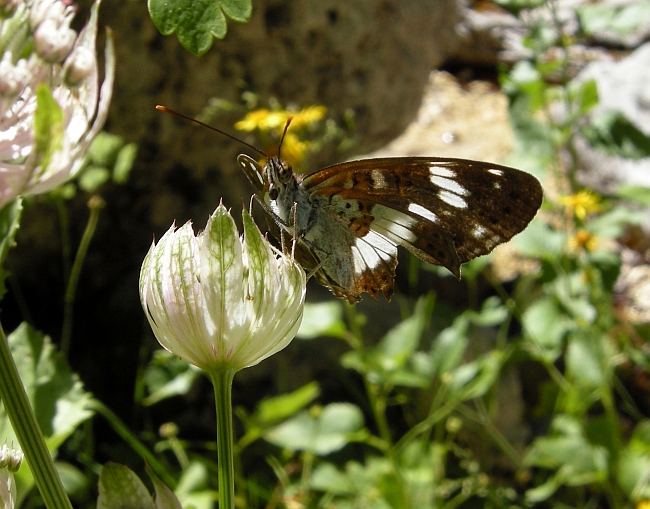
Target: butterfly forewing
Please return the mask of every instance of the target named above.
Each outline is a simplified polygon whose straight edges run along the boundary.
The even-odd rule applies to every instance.
[[[334,208],[353,208],[355,203],[362,203],[362,222],[370,228],[403,246],[425,261],[445,266],[458,277],[460,264],[490,252],[497,245],[507,241],[526,227],[541,205],[542,191],[540,184],[533,176],[515,169],[494,164],[458,159],[408,157],[360,160],[328,167],[305,178],[303,184],[311,194],[326,196]],[[354,216],[350,222],[352,228],[358,227],[358,219]]]

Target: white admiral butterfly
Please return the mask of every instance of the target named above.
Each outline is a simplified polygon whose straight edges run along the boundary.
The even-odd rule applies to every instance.
[[[536,214],[542,202],[543,192],[539,181],[531,175],[513,168],[479,161],[430,157],[407,157],[364,159],[332,165],[304,177],[294,173],[291,167],[278,156],[268,156],[244,142],[267,159],[264,166],[245,154],[238,156],[239,165],[256,189],[256,199],[272,219],[271,225],[275,236],[286,230],[297,239],[295,257],[308,274],[312,272],[319,283],[329,288],[337,296],[356,303],[364,291],[375,297],[381,291],[388,300],[393,291],[398,246],[404,247],[423,261],[445,267],[459,279],[461,264],[488,253],[523,230]],[[157,108],[199,123],[195,120],[159,106]]]

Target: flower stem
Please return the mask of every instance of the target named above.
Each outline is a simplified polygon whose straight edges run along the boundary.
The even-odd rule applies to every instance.
[[[214,389],[216,410],[217,432],[219,504],[219,509],[234,509],[234,471],[233,448],[232,405],[232,383],[235,371],[226,369],[212,371],[210,376]]]
[[[51,457],[22,383],[8,345],[8,341],[3,330],[0,325],[0,397],[34,478],[45,505],[49,509],[72,509],[72,505],[66,494]]]
[[[113,429],[152,469],[155,474],[169,487],[174,489],[177,483],[172,475],[168,472],[166,468],[157,458],[119,418],[119,417],[100,401],[93,398],[87,403],[87,408],[92,409],[107,420]]]
[[[61,339],[61,351],[67,360],[72,331],[74,300],[79,278],[89,245],[96,229],[100,211],[105,205],[104,200],[100,197],[95,195],[89,200],[88,205],[90,212],[90,216],[85,230],[76,254],[68,282],[65,296],[64,317]]]

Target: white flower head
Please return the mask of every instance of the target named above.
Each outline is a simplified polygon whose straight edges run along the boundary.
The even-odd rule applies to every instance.
[[[94,4],[89,21],[78,35],[69,27],[75,9],[71,3],[64,0],[37,0],[30,6],[29,23],[33,28],[33,40],[36,51],[27,57],[18,59],[8,51],[2,56],[0,83],[0,208],[20,194],[37,194],[49,191],[75,176],[82,166],[86,152],[105,122],[112,93],[115,66],[113,44],[109,34],[106,47],[104,80],[100,89],[96,50],[96,42],[99,1]],[[11,47],[22,48],[26,42],[16,41]],[[18,35],[30,32],[18,31]]]
[[[195,236],[190,222],[177,229],[173,225],[157,243],[152,245],[143,263],[140,276],[140,293],[142,305],[156,337],[162,346],[175,355],[208,372],[218,369],[238,370],[255,364],[286,347],[296,334],[302,318],[306,279],[305,273],[293,260],[274,249],[262,235],[248,213],[243,213],[244,235],[240,238],[234,221],[224,206],[220,205],[209,219],[204,231]]]
[[[17,498],[16,486],[13,473],[19,469],[23,459],[23,453],[18,449],[13,449],[4,444],[0,449],[0,509],[13,509]]]

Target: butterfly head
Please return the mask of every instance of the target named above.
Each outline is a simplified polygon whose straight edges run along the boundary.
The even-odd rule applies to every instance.
[[[282,160],[278,157],[273,156],[268,158],[265,168],[266,178],[269,186],[268,191],[270,200],[275,201],[282,192],[291,184],[294,179],[294,175],[292,167],[287,162]]]

